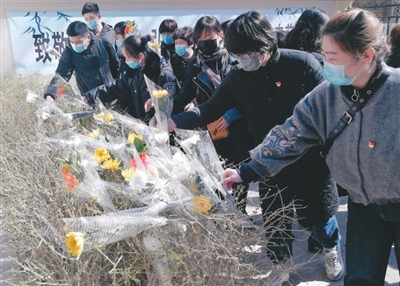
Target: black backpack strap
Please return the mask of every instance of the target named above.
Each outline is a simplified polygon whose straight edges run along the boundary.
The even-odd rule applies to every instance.
[[[354,103],[342,116],[339,121],[330,132],[327,139],[325,144],[322,148],[321,155],[325,159],[335,139],[352,120],[355,115],[366,103],[372,96],[382,85],[386,80],[394,69],[385,65],[379,77],[380,78],[375,79],[367,89],[363,90],[363,94],[359,91],[355,90],[351,98]]]

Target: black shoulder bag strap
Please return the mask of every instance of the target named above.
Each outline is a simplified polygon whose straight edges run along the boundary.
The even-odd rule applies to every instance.
[[[361,109],[372,96],[382,85],[386,80],[394,69],[390,67],[385,66],[382,71],[379,78],[375,79],[368,88],[363,91],[364,94],[358,94],[356,90],[355,91],[351,98],[354,103],[342,116],[339,121],[330,132],[327,140],[325,144],[322,148],[321,155],[325,159],[335,139],[343,130],[347,125],[351,123],[355,114]]]

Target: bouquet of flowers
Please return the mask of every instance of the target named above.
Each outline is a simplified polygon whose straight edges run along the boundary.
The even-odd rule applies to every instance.
[[[161,87],[155,83],[151,80],[145,75],[145,80],[150,93],[154,108],[155,108],[155,116],[150,123],[150,126],[155,127],[161,131],[168,134],[168,120],[171,116],[172,111],[173,107],[173,96],[171,96],[167,90]],[[164,136],[164,139],[168,139],[168,136]]]

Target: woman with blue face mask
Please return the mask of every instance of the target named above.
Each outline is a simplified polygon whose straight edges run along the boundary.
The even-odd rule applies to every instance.
[[[397,260],[397,266],[400,272],[400,134],[399,130],[400,116],[400,69],[390,69],[384,61],[389,51],[386,41],[383,24],[373,13],[358,8],[336,14],[322,29],[322,52],[325,62],[323,73],[326,81],[318,86],[296,105],[293,115],[282,124],[273,128],[261,144],[250,152],[252,160],[249,164],[243,164],[239,170],[228,169],[224,171],[224,185],[263,177],[269,177],[297,160],[314,146],[325,145],[325,157],[334,179],[349,192],[346,243],[346,274],[344,278],[344,286],[384,285],[390,252],[394,249]]]
[[[222,44],[223,34],[222,28],[218,20],[213,16],[204,16],[197,21],[193,31],[192,39],[185,37],[188,46],[178,39],[178,32],[174,34],[184,49],[178,51],[184,55],[187,49],[194,44],[197,47],[196,54],[187,64],[182,84],[181,92],[174,97],[174,104],[175,110],[181,111],[190,109],[196,105],[206,102],[220,85],[232,70],[236,69],[237,61],[231,57]],[[238,164],[248,158],[248,150],[253,146],[252,138],[249,134],[246,127],[246,122],[236,108],[233,107],[219,117],[215,127],[211,132],[215,133],[215,131],[230,133],[227,137],[216,140],[212,140],[218,154],[225,159],[227,164]],[[247,186],[242,188],[238,187],[238,191],[234,193],[239,210],[246,214]],[[207,129],[206,124],[198,126]]]
[[[175,20],[171,19],[166,19],[161,22],[161,23],[159,27],[159,35],[160,33],[162,39],[161,46],[161,55],[167,60],[169,60],[175,52],[175,46],[172,34],[178,27],[178,26]]]
[[[171,57],[171,64],[175,75],[180,83],[182,84],[187,64],[195,55],[195,52],[193,48],[194,44],[193,39],[193,28],[189,27],[182,27],[184,28],[179,28],[174,31],[173,36],[174,41],[176,53]]]
[[[142,37],[132,35],[126,37],[122,45],[122,53],[126,60],[127,69],[121,76],[111,83],[103,85],[91,90],[83,95],[87,100],[89,104],[94,104],[94,99],[98,97],[104,104],[110,103],[116,100],[115,107],[120,110],[128,113],[134,117],[147,122],[151,119],[152,114],[147,114],[144,110],[144,104],[150,97],[149,91],[144,78],[145,74],[151,80],[161,87],[168,91],[172,97],[175,93],[177,88],[176,79],[173,73],[172,68],[168,65],[161,64],[160,57],[150,48],[148,44],[153,38],[149,35]]]
[[[122,46],[123,42],[128,35],[125,34],[125,33],[127,26],[127,24],[125,20],[114,25],[114,35],[116,46],[116,50],[121,62],[119,75],[122,75],[126,70],[127,69],[126,60],[122,53]]]
[[[277,124],[281,124],[292,115],[294,106],[318,85],[324,81],[320,63],[310,54],[302,51],[279,49],[275,31],[263,13],[256,11],[250,11],[239,16],[229,24],[224,39],[226,50],[238,61],[241,68],[230,72],[224,79],[219,87],[207,101],[197,107],[194,112],[186,112],[173,116],[170,121],[170,131],[176,128],[192,128],[215,121],[232,107],[236,107],[247,123],[246,127],[255,143],[252,148],[262,142],[265,137]],[[311,231],[324,248],[323,252],[326,259],[325,267],[328,278],[332,280],[339,280],[344,272],[340,251],[340,235],[335,213],[338,208],[338,197],[335,183],[332,179],[325,160],[321,157],[319,148],[309,148],[308,152],[293,165],[275,172],[268,182],[259,181],[259,193],[266,231],[267,247],[267,255],[274,263],[274,273],[269,275],[267,285],[280,285],[289,279],[290,263],[284,263],[291,259],[293,238],[291,231],[293,208],[289,206],[295,200],[298,222],[305,228]],[[214,49],[216,36],[207,38],[202,36],[203,43],[197,42],[199,49],[198,57],[202,55],[206,59],[215,57],[217,53]],[[243,181],[244,185],[250,183],[253,179]],[[290,140],[281,146],[290,146]],[[268,233],[272,229],[276,229],[273,233]],[[186,88],[183,84],[182,91]]]

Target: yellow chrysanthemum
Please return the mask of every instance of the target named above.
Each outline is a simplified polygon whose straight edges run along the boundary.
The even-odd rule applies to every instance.
[[[209,214],[209,212],[211,209],[211,198],[202,195],[192,199],[192,201],[194,204],[194,208],[195,212],[202,214]]]
[[[104,121],[106,123],[107,123],[113,120],[114,120],[114,117],[113,116],[109,111],[106,116],[105,114]]]
[[[163,98],[163,97],[168,95],[168,91],[166,90],[156,90],[154,91],[153,92],[153,96],[158,99]]]
[[[128,141],[131,145],[132,143],[133,145],[135,138],[137,138],[142,141],[143,139],[142,135],[134,133],[130,133],[128,137]]]
[[[80,256],[83,250],[84,242],[84,237],[83,239],[84,234],[77,232],[71,232],[66,235],[66,240],[65,242],[67,246],[67,249],[70,254],[78,259],[79,259]]]
[[[154,49],[158,48],[159,46],[158,42],[153,42],[152,44],[151,42],[151,47]]]
[[[129,180],[132,176],[136,170],[133,168],[127,168],[129,169],[122,170],[121,173],[123,177],[127,180]]]
[[[104,161],[101,167],[104,169],[109,170],[116,170],[120,168],[119,165],[120,165],[120,161],[117,159],[109,159],[105,161]]]
[[[96,115],[93,115],[93,118],[97,119],[101,119],[104,118],[105,114],[104,116],[104,113],[100,113]]]
[[[103,162],[111,158],[109,151],[105,148],[99,148],[94,151],[94,159],[98,162]]]
[[[97,130],[94,130],[86,136],[88,136],[88,137],[93,139],[98,137],[99,135],[99,129],[95,129]]]

